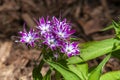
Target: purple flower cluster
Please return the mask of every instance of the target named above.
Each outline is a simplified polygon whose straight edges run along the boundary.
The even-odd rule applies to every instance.
[[[80,51],[79,51],[78,47],[78,43],[76,42],[74,42],[70,43],[70,37],[75,31],[76,30],[72,30],[71,27],[70,23],[67,23],[66,19],[65,19],[62,21],[56,18],[57,17],[52,17],[52,18],[50,21],[47,17],[47,19],[44,19],[44,17],[40,18],[36,23],[37,23],[37,28],[36,26],[37,31],[35,31],[32,29],[28,32],[25,30],[20,32],[21,37],[20,38],[20,42],[29,44],[30,46],[34,46],[36,41],[38,41],[39,38],[42,42],[42,44],[46,45],[52,50],[59,50],[63,53],[67,54],[68,57],[70,57],[74,55],[78,55]]]

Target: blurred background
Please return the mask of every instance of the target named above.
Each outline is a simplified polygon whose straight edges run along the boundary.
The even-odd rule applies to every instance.
[[[46,17],[47,16],[56,16],[57,18],[62,17],[62,19],[67,18],[68,22],[71,22],[73,27],[76,31],[77,32],[73,35],[75,36],[79,38],[80,38],[80,43],[96,40],[101,40],[114,37],[114,30],[110,30],[102,32],[101,30],[108,26],[112,23],[112,20],[118,21],[119,20],[120,12],[120,0],[0,0],[0,80],[32,80],[32,70],[34,65],[34,61],[33,60],[37,59],[41,51],[33,49],[28,49],[25,45],[13,42],[15,41],[19,31],[22,30],[24,22],[26,23],[28,27],[27,28],[33,27],[33,29],[36,25],[34,19],[38,19],[42,16]],[[120,69],[120,61],[114,58],[111,58],[107,64],[104,70],[104,72],[110,71],[112,70],[116,70]],[[89,66],[98,65],[99,63],[103,58],[104,57],[100,57],[100,58],[93,60],[89,61]],[[43,76],[48,67],[44,67],[42,70]]]

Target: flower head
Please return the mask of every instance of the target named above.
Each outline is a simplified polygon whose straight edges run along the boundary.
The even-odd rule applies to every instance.
[[[24,28],[24,31],[20,31],[19,34],[21,35],[20,40],[20,42],[29,44],[29,45],[33,47],[34,46],[34,42],[38,39],[39,39],[38,33],[33,30],[35,29],[31,29],[28,33]]]
[[[78,43],[77,42],[73,42],[71,43],[68,42],[64,43],[62,47],[61,52],[66,53],[68,57],[70,57],[74,55],[78,55],[79,54]]]
[[[40,31],[41,36],[42,35],[46,35],[45,34],[50,32],[51,30],[50,31],[51,26],[50,22],[47,17],[46,21],[42,16],[42,19],[41,17],[37,23],[38,26],[37,27]]]
[[[53,50],[54,50],[59,46],[59,42],[61,42],[52,34],[47,34],[45,37],[44,42],[43,43],[47,45]]]
[[[74,33],[75,31],[76,30],[71,30],[71,25],[68,23],[66,23],[66,19],[62,20],[64,21],[60,21],[55,17],[52,18],[54,23],[53,27],[53,31],[58,37],[62,39],[66,39],[70,37],[70,35]]]

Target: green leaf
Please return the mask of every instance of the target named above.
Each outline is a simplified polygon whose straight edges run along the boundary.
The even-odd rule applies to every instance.
[[[74,73],[68,70],[67,68],[60,64],[55,62],[50,61],[46,61],[45,59],[45,63],[46,62],[52,67],[56,70],[61,73],[61,74],[65,79],[66,80],[80,80],[80,78]]]
[[[100,78],[100,80],[120,80],[120,71],[113,71],[111,72],[110,72],[103,74]]]
[[[82,63],[80,64],[68,65],[69,69],[73,72],[80,77],[81,80],[87,80],[88,76],[88,67],[87,63]]]
[[[101,75],[103,66],[104,66],[111,56],[111,54],[110,54],[96,67],[98,68],[95,68],[91,73],[90,71],[89,79],[87,80],[99,80]]]
[[[42,80],[51,80],[51,71],[49,70],[45,76],[44,76]]]
[[[80,63],[77,65],[76,66],[79,71],[81,71],[82,74],[84,78],[84,80],[87,80],[88,76],[88,64],[86,63]]]
[[[43,78],[41,73],[40,72],[41,69],[44,63],[44,61],[42,59],[37,67],[36,65],[32,72],[33,80],[42,80],[42,78]]]
[[[116,32],[120,27],[120,22],[117,22],[117,23],[113,20],[112,24],[101,30],[102,31],[104,31],[109,30],[114,28]]]
[[[113,50],[114,43],[118,40],[114,39],[107,39],[105,40],[104,40],[93,43],[89,46],[81,49],[81,54],[80,54],[83,60],[85,61],[96,58],[97,57],[101,56],[110,52]]]
[[[113,23],[116,34],[116,35],[120,40],[120,23],[116,23],[115,21],[111,22]]]
[[[117,47],[113,50],[114,43],[119,44],[120,41],[116,39],[112,38],[113,39],[108,39],[100,41],[93,42],[89,43],[91,42],[83,44],[82,45],[82,46],[80,50],[81,51],[80,56],[79,58],[79,56],[75,56],[68,59],[67,58],[68,64],[72,64],[84,62],[95,58],[98,57],[99,57],[106,54],[110,53],[111,51],[115,51],[120,49],[120,46],[115,46]]]
[[[111,25],[110,25],[107,27],[101,30],[102,31],[106,31],[114,28],[113,24]]]

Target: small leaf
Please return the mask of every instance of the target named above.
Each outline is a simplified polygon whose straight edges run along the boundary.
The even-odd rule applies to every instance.
[[[113,24],[111,25],[110,25],[107,27],[101,30],[102,31],[106,31],[114,28]]]
[[[116,34],[116,35],[120,40],[120,23],[116,23],[115,21],[111,22],[113,23]]]
[[[88,76],[88,67],[87,63],[82,63],[80,64],[68,65],[69,69],[73,72],[80,77],[81,80],[87,80]]]
[[[104,29],[101,30],[101,31],[106,31],[115,28],[115,26],[118,26],[118,24],[120,24],[120,22],[117,22],[117,23],[114,21],[112,23],[114,23],[104,28]],[[116,28],[119,28],[120,27],[120,25],[119,25],[119,27],[116,27]],[[117,25],[116,24],[117,24]]]
[[[120,80],[120,71],[113,71],[111,72],[110,72],[103,74],[100,78],[100,80]]]
[[[95,68],[91,73],[90,71],[89,79],[87,80],[99,80],[101,75],[103,66],[104,66],[111,56],[111,54],[110,54],[96,67],[98,68]]]
[[[50,61],[46,61],[45,59],[45,63],[46,62],[56,70],[61,73],[61,74],[65,79],[66,80],[80,80],[80,78],[75,74],[67,69],[67,68],[60,64],[55,62]]]

